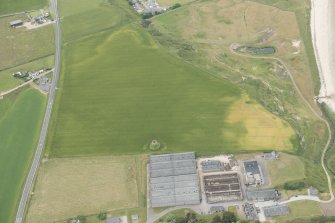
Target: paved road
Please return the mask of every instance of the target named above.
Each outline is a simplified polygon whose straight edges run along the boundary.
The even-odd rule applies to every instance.
[[[239,53],[237,52],[232,48],[233,44],[232,44],[230,48],[230,50],[233,54],[244,57],[260,59],[274,60],[277,61],[282,64],[288,73],[292,83],[299,95],[305,103],[317,118],[326,124],[328,132],[328,139],[326,144],[324,148],[323,149],[321,157],[321,164],[327,178],[329,192],[330,194],[330,199],[325,201],[321,200],[315,200],[315,199],[308,196],[307,197],[301,196],[297,199],[293,197],[293,198],[289,199],[287,203],[299,200],[314,200],[323,203],[330,203],[335,200],[334,195],[332,188],[332,180],[331,176],[328,171],[325,164],[325,156],[330,146],[331,141],[332,137],[332,132],[329,124],[327,120],[320,115],[303,95],[297,85],[290,71],[284,62],[284,61],[278,58],[269,56],[270,57],[264,56],[257,56]]]
[[[55,38],[56,42],[55,63],[53,78],[52,84],[50,89],[48,101],[44,119],[37,148],[34,156],[33,161],[22,192],[15,223],[21,223],[23,219],[26,206],[30,193],[32,189],[33,183],[39,164],[46,138],[49,122],[53,106],[55,96],[55,92],[58,80],[60,67],[61,45],[61,36],[60,23],[57,8],[57,0],[51,0],[51,4],[54,15],[56,27],[56,34]]]

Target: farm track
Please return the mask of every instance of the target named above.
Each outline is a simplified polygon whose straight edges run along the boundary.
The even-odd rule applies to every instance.
[[[19,206],[17,212],[15,223],[22,223],[25,215],[26,206],[28,202],[29,195],[32,189],[34,180],[40,161],[46,139],[47,133],[48,128],[52,110],[55,97],[55,92],[58,81],[60,67],[61,45],[61,35],[60,24],[57,7],[57,0],[51,0],[51,6],[54,13],[56,28],[55,42],[56,46],[55,59],[55,64],[53,76],[53,79],[49,93],[49,96],[40,135],[36,151],[34,155],[32,164],[25,182],[24,187],[22,191]]]
[[[294,198],[290,198],[288,201],[284,202],[287,203],[300,200],[312,200],[317,201],[321,203],[330,203],[335,200],[334,199],[334,194],[332,188],[332,181],[329,173],[326,167],[325,162],[325,156],[327,152],[330,147],[332,136],[330,125],[327,120],[320,115],[313,107],[303,95],[297,85],[290,71],[284,61],[279,58],[273,57],[261,56],[257,56],[238,53],[232,49],[232,44],[230,47],[230,52],[238,56],[249,58],[258,59],[274,60],[282,64],[286,70],[289,75],[289,76],[294,87],[304,102],[316,117],[321,121],[326,124],[328,132],[328,137],[327,142],[323,150],[322,151],[321,160],[321,164],[324,171],[326,175],[328,183],[328,187],[330,195],[331,196],[329,200],[324,200],[316,199],[310,196],[302,196]]]

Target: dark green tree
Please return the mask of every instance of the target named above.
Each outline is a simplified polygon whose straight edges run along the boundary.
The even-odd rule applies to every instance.
[[[106,220],[107,216],[108,215],[104,212],[102,212],[98,214],[97,218],[101,221]]]
[[[230,212],[223,212],[222,216],[222,220],[221,223],[233,223],[237,221],[238,220],[235,215],[234,213]]]
[[[221,217],[217,215],[212,218],[212,223],[221,223],[222,221]]]

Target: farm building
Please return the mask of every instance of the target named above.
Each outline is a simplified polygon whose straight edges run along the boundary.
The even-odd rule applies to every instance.
[[[276,205],[272,206],[266,207],[263,208],[264,214],[267,217],[273,217],[287,215],[289,214],[289,209],[287,205]]]
[[[318,196],[318,192],[319,193],[317,189],[313,187],[309,187],[311,188],[308,188],[308,195],[313,196]]]
[[[246,181],[246,184],[251,185],[259,185],[263,184],[263,180],[261,170],[257,161],[255,160],[247,160],[249,161],[244,161],[244,165]]]
[[[225,170],[225,166],[223,162],[221,162],[218,160],[205,160],[207,161],[202,161],[201,164],[203,173],[204,172],[210,172],[223,171]]]
[[[110,217],[112,218],[107,218],[106,221],[106,223],[122,223],[122,222],[121,218],[117,217]]]
[[[242,192],[241,190],[240,181],[239,177],[237,173],[225,173],[223,174],[218,174],[204,175],[203,180],[204,184],[204,188],[208,203],[214,203],[227,201],[231,201],[242,200],[243,198]]]
[[[248,200],[253,201],[263,201],[278,200],[280,196],[278,190],[274,189],[262,189],[264,190],[259,190],[247,191],[247,196]]]
[[[10,22],[10,26],[13,28],[19,27],[19,26],[23,25],[23,21],[21,20],[15,20]]]
[[[138,222],[139,218],[138,214],[133,214],[132,216],[131,214],[131,219],[132,223],[134,223]]]
[[[274,160],[279,158],[279,154],[275,151],[271,151],[273,152],[265,153],[263,154],[262,157],[267,160]]]
[[[150,177],[149,181],[150,189],[149,193],[150,199],[151,207],[159,207],[174,206],[192,204],[200,204],[200,195],[199,182],[195,157],[195,152],[188,152],[186,153],[182,153],[159,155],[154,155],[150,157],[149,171]]]

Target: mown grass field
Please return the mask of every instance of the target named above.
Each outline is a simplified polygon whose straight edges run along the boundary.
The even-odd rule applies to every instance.
[[[22,187],[29,169],[30,163],[34,153],[39,135],[39,131],[42,121],[46,98],[36,90],[32,89],[25,89],[19,93],[15,93],[8,97],[0,101],[0,133],[1,137],[0,144],[0,198],[1,202],[0,215],[0,222],[14,222],[14,219]]]
[[[42,162],[28,212],[27,218],[27,222],[44,222],[64,220],[79,215],[87,215],[101,212],[139,207],[141,198],[139,192],[141,186],[142,180],[145,181],[145,172],[142,176],[138,176],[138,170],[142,169],[140,160],[142,156],[121,156],[115,157],[106,156],[102,157],[85,157],[73,158],[53,159]]]
[[[46,0],[0,0],[0,15],[11,13],[26,11],[35,9],[39,9],[45,7],[48,3],[48,1]]]
[[[278,217],[275,218],[275,222],[280,223],[285,223],[292,220],[297,219],[307,219],[315,217],[322,216],[323,214],[321,209],[319,203],[312,201],[296,201],[298,202],[293,202],[288,204],[290,210],[290,214],[288,216]]]
[[[299,157],[283,153],[280,153],[280,158],[277,160],[268,161],[267,163],[267,167],[269,172],[272,185],[275,186],[283,185],[286,182],[297,180],[302,180],[306,177],[305,174],[305,170],[304,163]]]
[[[229,152],[237,152],[241,150],[270,149],[274,147],[284,150],[291,150],[290,139],[293,131],[281,121],[276,121],[274,116],[268,115],[253,118],[260,122],[264,119],[274,132],[271,137],[281,138],[281,145],[278,141],[268,142],[265,138],[269,136],[266,128],[260,133],[258,143],[250,147],[240,139],[253,132],[242,120],[230,121],[227,118],[230,112],[245,112],[238,104],[237,108],[232,107],[236,101],[242,100],[242,104],[247,102],[242,96],[240,90],[224,80],[218,79],[171,56],[158,46],[148,34],[133,26],[127,26],[115,32],[107,32],[66,45],[64,49],[64,68],[59,93],[60,101],[54,117],[48,148],[52,156],[65,156],[95,154],[128,154],[148,152],[144,150],[144,146],[152,140],[157,138],[166,148],[161,152],[173,152],[194,150],[202,154]],[[261,114],[267,114],[267,111],[254,107]]]
[[[102,0],[59,0],[59,11],[62,18],[61,22],[62,30],[63,42],[73,41],[80,38],[111,28],[119,24],[125,23],[129,20],[118,4],[125,5],[128,3],[125,1],[123,2],[117,1],[117,4],[112,2],[113,0],[106,1]],[[129,17],[134,17],[130,13]]]
[[[1,38],[0,47],[1,48],[0,55],[0,70],[16,66],[27,63],[42,57],[48,56],[54,53],[54,29],[53,25],[50,25],[36,29],[28,30],[25,27],[14,29],[9,26],[10,21],[18,19],[27,20],[27,17],[24,15],[19,15],[17,16],[13,16],[2,18],[0,18],[0,40]]]
[[[36,71],[41,69],[42,68],[53,67],[54,61],[54,56],[52,55],[50,56],[44,57],[28,63],[18,66],[0,71],[0,92],[2,92],[13,88],[23,83],[23,81],[19,79],[13,77],[12,74],[19,71]]]

